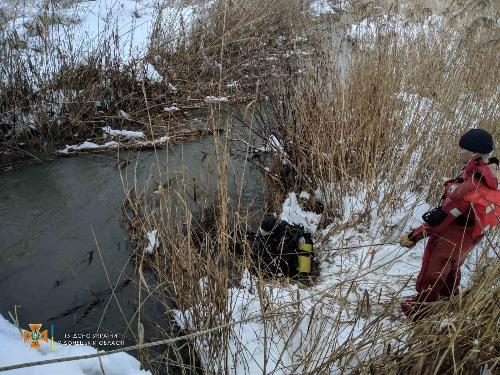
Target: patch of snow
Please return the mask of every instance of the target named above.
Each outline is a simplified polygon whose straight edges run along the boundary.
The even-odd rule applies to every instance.
[[[139,141],[138,144],[144,146],[148,146],[164,144],[170,140],[170,136],[163,136],[159,138],[152,141]]]
[[[291,43],[300,43],[307,42],[308,40],[308,38],[304,37],[302,37],[298,36],[300,37],[295,37],[290,40]]]
[[[268,326],[267,335],[268,339],[265,346],[262,338],[264,334],[264,327],[260,318],[263,310],[259,300],[259,294],[254,290],[259,281],[245,269],[241,284],[242,288],[229,288],[227,294],[227,298],[231,315],[229,319],[233,322],[248,319],[248,321],[234,324],[228,348],[229,374],[240,374],[271,373],[273,369],[278,369],[277,374],[286,374],[282,371],[292,364],[293,352],[296,348],[297,341],[304,337],[304,333],[307,328],[307,319],[305,319],[291,345],[287,345],[286,334],[290,333],[294,337],[294,327],[288,323],[287,313],[292,313],[295,308],[298,294],[307,298],[308,290],[300,289],[295,285],[288,287],[278,287],[271,285],[263,285],[263,294],[273,301],[273,307],[280,307],[283,318],[279,327]],[[223,370],[213,363],[209,355],[208,341],[203,337],[195,339],[195,344],[199,350],[200,359],[205,365],[209,365],[211,370],[215,373],[219,373]],[[178,310],[174,312],[177,321],[181,327],[193,327],[193,310],[180,311]],[[267,372],[263,372],[262,366],[267,356],[268,362]],[[198,313],[203,314],[204,306],[197,306]],[[306,301],[304,309],[310,309],[310,305]],[[200,282],[200,292],[203,293],[204,287]],[[287,332],[277,332],[280,328]]]
[[[231,81],[225,86],[228,88],[238,88],[239,86],[239,85],[238,81]]]
[[[111,126],[105,126],[107,127],[102,127],[103,132],[106,134],[113,136],[120,136],[126,138],[144,138],[145,136],[143,132],[141,131],[120,130],[115,130],[110,127]]]
[[[70,345],[63,345],[59,343],[54,343],[54,351],[52,352],[50,343],[42,343],[41,349],[30,349],[28,343],[24,343],[20,332],[16,327],[0,315],[0,341],[2,344],[2,349],[0,352],[0,367],[18,364],[26,362],[32,362],[84,355],[95,354],[98,350],[90,346]],[[64,375],[68,374],[75,375],[102,374],[100,360],[97,358],[65,362],[14,370],[5,372],[6,375],[10,374],[23,375]],[[143,375],[152,374],[148,371],[140,369],[140,363],[137,359],[126,353],[117,353],[101,357],[102,367],[105,373],[109,375]]]
[[[8,135],[15,133],[20,133],[29,130],[37,130],[37,125],[35,119],[32,113],[28,113],[20,110],[15,110],[14,113],[4,113],[0,114],[0,123],[4,125],[9,127]]]
[[[283,35],[278,35],[276,39],[276,42],[280,45],[281,45],[288,39]]]
[[[275,55],[271,55],[264,58],[266,59],[264,60],[269,61],[278,61],[278,57]]]
[[[442,25],[445,17],[434,15],[427,17],[421,22],[415,21],[411,21],[401,16],[391,16],[383,15],[364,19],[360,23],[352,24],[347,32],[351,37],[361,39],[372,38],[380,33],[383,35],[387,35],[392,32],[396,32],[413,38],[423,33],[428,35],[438,30]]]
[[[421,129],[427,124],[437,124],[442,121],[446,121],[446,116],[441,112],[437,110],[437,103],[431,99],[415,94],[403,91],[396,94],[397,98],[405,102],[406,105],[402,111],[403,119],[403,127],[406,129],[416,128]]]
[[[272,153],[276,154],[280,156],[281,160],[284,165],[288,164],[288,156],[284,149],[283,143],[274,135],[271,135],[267,143],[264,145],[260,147],[255,148],[255,152],[260,153]]]
[[[444,319],[440,322],[440,326],[439,330],[441,331],[445,330],[449,325],[450,327],[450,323],[449,320],[445,318],[446,319]]]
[[[229,101],[228,97],[223,96],[219,97],[215,96],[206,96],[204,99],[205,102],[208,103],[229,102],[227,101]]]
[[[70,153],[76,151],[80,151],[96,149],[107,148],[115,148],[120,146],[120,143],[115,141],[109,141],[102,145],[87,141],[86,141],[79,145],[72,145],[70,146],[66,145],[65,149],[57,151],[57,152],[61,154],[65,154]]]
[[[148,243],[145,249],[144,248],[144,252],[148,254],[152,254],[154,250],[158,245],[158,235],[157,230],[154,230],[149,232],[145,235],[147,236]]]
[[[485,364],[485,365],[481,367],[480,374],[481,375],[494,375],[493,373],[489,368],[488,364]]]
[[[275,153],[286,155],[282,142],[275,135],[271,135],[269,142],[265,145],[261,147],[257,148],[257,151],[264,152],[277,152]]]
[[[178,90],[177,87],[170,83],[167,84],[167,85],[169,92],[173,93],[177,93]]]
[[[275,135],[272,135],[270,141],[270,145],[271,149],[276,151],[281,154],[286,154],[284,148],[282,141],[278,139]]]
[[[129,114],[122,110],[119,110],[118,115],[120,117],[124,119],[129,120],[131,119]]]
[[[332,14],[337,13],[337,10],[332,7],[331,0],[313,0],[310,4],[310,12],[312,16],[318,17],[324,14]]]
[[[359,214],[363,212],[366,207],[366,198],[367,196],[366,191],[363,186],[360,186],[356,194],[345,194],[342,200],[343,204],[343,223],[347,223],[355,214]]]
[[[299,194],[299,198],[308,199],[310,199],[310,194],[308,192],[304,191],[303,191]]]
[[[289,51],[286,51],[283,56],[284,58],[288,58],[294,56],[308,56],[314,53],[311,51],[293,50]]]
[[[160,82],[164,79],[163,78],[153,65],[150,63],[146,63],[144,66],[144,73],[145,77],[151,81],[156,82]]]
[[[163,143],[167,142],[170,138],[169,136],[163,136],[158,139],[153,142],[162,143]]]
[[[172,105],[164,107],[163,110],[166,112],[175,112],[181,110],[177,107],[176,103],[173,103]]]
[[[422,217],[423,214],[430,210],[430,206],[428,203],[420,201],[415,194],[406,192],[401,198],[403,203],[400,207],[395,209],[391,214],[389,214],[384,224],[390,227],[399,226],[403,225],[403,230],[408,232],[413,228],[420,226],[423,222]]]
[[[321,218],[321,215],[311,212],[304,211],[298,202],[296,193],[289,193],[288,196],[282,206],[282,212],[279,218],[293,224],[302,225],[305,230],[313,234],[316,232],[319,222]]]

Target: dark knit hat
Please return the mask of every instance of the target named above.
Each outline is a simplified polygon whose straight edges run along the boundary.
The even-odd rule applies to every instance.
[[[459,143],[459,146],[464,149],[476,153],[487,154],[493,151],[494,145],[492,135],[484,129],[475,128],[471,129],[461,136]]]

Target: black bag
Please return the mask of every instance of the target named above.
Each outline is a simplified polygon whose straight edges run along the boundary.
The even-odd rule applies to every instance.
[[[299,237],[304,234],[304,230],[302,226],[292,225],[284,221],[277,221],[272,227],[272,231],[267,231],[268,234],[252,233],[247,238],[252,249],[252,257],[258,269],[269,275],[295,277],[298,272],[298,250],[297,246]]]
[[[422,218],[426,224],[427,223],[429,226],[433,227],[437,226],[443,222],[447,216],[446,212],[442,210],[441,206],[438,206],[434,208],[425,213],[422,217]]]

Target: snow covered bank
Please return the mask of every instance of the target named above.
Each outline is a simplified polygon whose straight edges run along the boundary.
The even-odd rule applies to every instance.
[[[102,128],[103,132],[111,136],[115,136],[127,138],[144,138],[145,136],[143,132],[141,131],[118,130],[111,129],[111,127],[107,126]]]
[[[73,49],[78,50],[83,58],[97,47],[106,39],[116,35],[119,43],[117,51],[125,62],[129,59],[142,58],[148,47],[155,22],[168,23],[172,39],[176,38],[181,27],[189,26],[196,18],[197,14],[211,6],[212,2],[196,5],[184,6],[175,6],[175,2],[170,6],[161,5],[155,0],[119,0],[110,2],[105,0],[77,1],[73,6],[69,7],[53,3],[51,10],[56,15],[55,19],[61,21],[49,25],[51,37],[55,40],[71,40]],[[29,46],[33,47],[39,42],[38,38],[30,33],[31,25],[37,22],[37,17],[45,11],[44,2],[43,1],[24,2],[22,6],[14,4],[5,4],[6,9],[16,15],[6,26],[15,29],[19,36],[27,41]],[[151,70],[152,66],[147,66],[145,71],[151,73],[152,79],[157,72]]]
[[[345,228],[341,226],[367,210],[366,193],[362,188],[357,195],[344,197],[343,217],[323,229],[318,229],[320,215],[303,210],[295,193],[290,193],[283,204],[281,218],[295,224],[301,224],[315,234],[315,250],[322,260],[320,281],[309,287],[298,284],[288,284],[282,280],[264,281],[245,271],[239,287],[229,288],[227,292],[227,320],[234,325],[230,329],[228,346],[224,348],[230,374],[276,374],[307,373],[326,365],[330,374],[349,373],[349,369],[369,357],[375,358],[385,351],[388,344],[393,348],[403,347],[412,328],[399,309],[399,300],[414,293],[415,280],[421,265],[424,241],[411,249],[399,247],[398,240],[401,235],[422,222],[421,216],[430,207],[416,195],[409,192],[404,197],[406,205],[394,210],[385,220],[377,220],[379,207],[373,206],[370,221]],[[207,304],[175,311],[177,323],[183,328],[195,331],[200,321],[211,317],[212,307]],[[220,352],[215,353],[209,337],[199,337],[194,340],[204,366],[216,372],[223,371]],[[467,285],[479,255],[477,250],[470,257],[464,271],[463,284]],[[198,292],[206,296],[207,280],[201,279]],[[298,197],[308,199],[310,194],[303,192]]]
[[[89,346],[69,346],[56,343],[52,352],[50,343],[45,344],[39,349],[30,349],[28,344],[23,342],[22,336],[17,327],[10,323],[0,315],[0,342],[2,345],[0,352],[0,367],[23,363],[69,357],[83,355],[96,354],[96,349]],[[10,374],[23,375],[69,375],[78,375],[101,374],[103,369],[105,374],[110,375],[142,375],[151,374],[151,372],[140,369],[140,362],[129,354],[123,353],[117,353],[107,356],[101,357],[102,367],[98,358],[64,362],[63,363],[46,365],[14,370],[5,372],[6,375]]]
[[[88,141],[84,141],[83,143],[75,145],[68,145],[63,149],[57,151],[57,154],[66,155],[83,151],[88,151],[111,150],[120,148],[127,149],[144,146],[147,147],[159,146],[168,142],[172,138],[169,136],[163,136],[150,141],[146,140],[138,140],[145,138],[144,132],[124,130],[114,130],[108,126],[102,128],[105,135],[115,137],[122,140],[121,142],[115,141],[109,141],[103,144],[98,144]]]
[[[10,90],[16,91],[20,88],[38,93],[30,97],[30,104],[19,107],[15,98],[0,101],[0,122],[3,127],[0,136],[6,135],[10,138],[25,131],[29,135],[31,130],[44,131],[48,128],[75,127],[80,116],[86,119],[106,110],[131,88],[121,89],[123,81],[110,93],[109,84],[122,74],[129,80],[154,82],[157,89],[159,83],[165,85],[169,93],[176,94],[177,88],[166,80],[163,71],[154,66],[153,58],[148,53],[150,45],[158,34],[155,30],[165,29],[169,32],[162,35],[162,43],[168,41],[175,48],[181,32],[188,30],[190,25],[213,5],[211,1],[185,6],[180,1],[164,2],[153,0],[122,0],[112,1],[100,0],[56,1],[31,0],[0,2],[0,13],[2,17],[2,27],[0,33],[0,57],[6,62],[0,70],[0,80],[4,85],[6,95],[11,97]],[[128,120],[128,114],[120,109],[118,116]],[[122,133],[123,138],[135,135]],[[28,96],[27,91],[19,95]],[[70,116],[73,121],[66,121]]]
[[[56,152],[62,154],[69,154],[73,152],[84,151],[96,150],[103,149],[112,149],[120,147],[120,143],[115,141],[110,141],[105,143],[101,145],[88,141],[84,141],[83,143],[76,145],[68,145],[63,149]]]

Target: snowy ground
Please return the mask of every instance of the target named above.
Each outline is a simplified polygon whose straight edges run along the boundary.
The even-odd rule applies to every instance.
[[[83,355],[96,354],[96,349],[89,346],[84,346],[74,345],[68,346],[55,343],[54,351],[51,351],[51,343],[42,343],[40,349],[31,349],[28,343],[24,343],[20,332],[15,325],[9,322],[0,315],[0,342],[2,346],[0,353],[0,367],[29,362],[39,361]],[[18,375],[38,375],[43,374],[60,375],[79,375],[102,374],[101,365],[98,358],[75,361],[70,361],[62,363],[13,370],[5,372],[5,374]],[[148,371],[140,370],[140,362],[129,354],[123,353],[119,353],[102,357],[102,368],[107,375],[140,375],[152,374]]]
[[[124,60],[128,58],[139,58],[143,56],[148,47],[155,21],[166,22],[172,26],[171,30],[173,39],[182,22],[186,25],[193,21],[196,13],[201,10],[203,6],[180,6],[177,1],[164,2],[169,6],[163,6],[161,2],[154,0],[118,0],[114,1],[98,0],[80,0],[70,7],[55,3],[50,11],[56,13],[58,22],[54,22],[50,27],[50,35],[53,40],[60,38],[64,40],[69,40],[73,43],[72,48],[77,50],[84,56],[91,52],[105,40],[111,38],[112,34],[117,34],[119,42],[119,52]],[[30,33],[30,28],[44,11],[43,6],[44,2],[40,0],[33,1],[8,3],[3,4],[4,9],[14,15],[6,27],[13,26],[21,38],[25,38],[29,45],[38,43],[38,38]],[[204,7],[210,6],[212,2],[207,2]]]
[[[360,225],[335,233],[333,224],[322,230],[317,230],[321,215],[303,210],[299,203],[301,198],[308,198],[309,193],[290,193],[282,206],[281,218],[295,224],[301,224],[316,236],[315,248],[322,260],[321,280],[312,287],[268,281],[258,294],[258,280],[248,272],[244,273],[240,288],[228,289],[228,299],[233,323],[229,349],[229,371],[234,374],[272,373],[277,374],[302,373],[321,363],[329,354],[344,349],[357,352],[359,361],[364,355],[374,355],[384,349],[383,340],[372,345],[372,338],[381,330],[397,332],[405,323],[400,311],[384,311],[386,302],[413,293],[414,282],[420,266],[424,242],[419,243],[415,248],[408,250],[394,243],[400,234],[421,223],[421,215],[430,207],[415,196],[408,198],[408,206],[397,211],[383,223],[375,220],[371,225]],[[22,341],[20,333],[15,326],[0,317],[0,340],[4,348],[0,353],[0,366],[32,361],[95,353],[95,349],[87,346],[64,346],[56,343],[56,352],[50,352],[50,344],[38,350],[29,349]],[[38,369],[31,368],[15,374],[80,374],[99,373],[100,365],[97,359],[46,366]],[[149,372],[140,371],[139,362],[128,354],[122,353],[103,357],[103,364],[106,374],[145,374]],[[366,208],[365,195],[362,190],[355,196],[344,196],[344,224]],[[210,368],[215,369],[204,336],[194,339],[201,359]],[[191,311],[176,311],[176,318],[181,327],[192,328]],[[152,231],[148,236],[147,253],[155,247],[155,235]],[[262,319],[263,314],[276,314],[271,325]],[[464,267],[464,284],[467,284],[471,268]],[[329,373],[335,374],[343,363],[336,362]],[[473,253],[467,263],[474,265],[477,254]],[[267,307],[260,304],[263,300],[272,302]],[[202,279],[199,286],[202,292],[205,286]],[[197,306],[198,313],[203,313],[203,306]],[[400,340],[404,340],[405,332],[402,328]],[[382,319],[373,324],[376,317],[382,315]],[[302,359],[309,354],[308,362]],[[316,347],[319,339],[321,350]],[[327,240],[322,245],[320,239]]]
[[[322,260],[321,280],[312,287],[270,282],[266,283],[258,294],[258,280],[247,271],[243,276],[241,287],[228,290],[231,318],[235,324],[232,329],[229,351],[229,369],[232,374],[270,373],[275,374],[304,373],[320,364],[333,353],[345,348],[350,353],[358,353],[356,361],[367,355],[375,355],[384,349],[385,340],[375,338],[380,331],[391,332],[404,343],[406,321],[398,307],[386,310],[392,301],[414,293],[415,280],[421,265],[424,240],[412,249],[401,248],[397,242],[401,234],[421,224],[421,216],[430,207],[413,195],[407,198],[408,206],[396,211],[384,223],[373,219],[371,225],[359,225],[337,232],[333,231],[335,223],[322,230],[317,230],[321,215],[304,211],[300,205],[298,196],[307,198],[308,192],[300,194],[290,193],[282,207],[281,219],[296,224],[302,224],[306,229],[315,234],[315,248]],[[361,190],[357,196],[344,196],[344,224],[366,208],[365,196]],[[196,342],[203,362],[211,368],[216,365],[209,353],[207,341],[200,337]],[[192,328],[192,310],[176,312],[176,316],[180,326]],[[471,255],[467,263],[473,267],[464,267],[463,284],[467,284],[477,256],[477,252]],[[336,362],[329,373],[340,373],[338,368],[346,363]],[[280,313],[277,317],[264,322],[262,315]],[[376,207],[371,207],[375,219],[377,212]],[[205,284],[202,280],[199,287],[203,290]],[[199,305],[197,313],[204,310]]]

